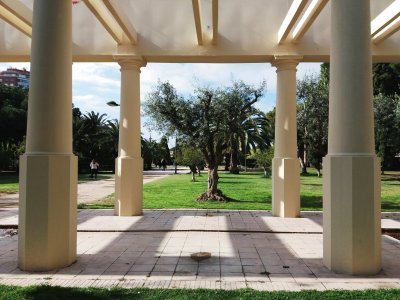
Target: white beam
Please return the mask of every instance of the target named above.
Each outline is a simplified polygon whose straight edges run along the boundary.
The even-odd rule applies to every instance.
[[[196,30],[197,39],[198,41],[198,45],[203,45],[203,37],[202,26],[201,17],[200,4],[200,0],[192,0],[193,11],[195,24]]]
[[[310,4],[302,17],[293,31],[292,38],[292,42],[297,42],[301,40],[301,39],[313,23],[318,16],[329,0],[313,0]]]
[[[1,0],[0,1],[0,18],[27,36],[31,38],[32,36],[32,24],[18,13],[18,12],[13,9]]]
[[[134,27],[130,24],[128,25],[127,21],[122,19],[124,18],[119,14],[111,3],[110,0],[103,0],[104,3],[107,8],[112,15],[115,20],[121,28],[129,40],[131,44],[137,44],[137,33]]]
[[[89,9],[98,20],[111,36],[118,44],[123,44],[123,39],[122,35],[123,31],[119,24],[115,21],[111,13],[107,8],[102,1],[96,0],[83,0],[83,1]]]
[[[218,7],[218,0],[212,0],[212,21],[213,31],[212,44],[216,45],[218,41],[218,12],[219,14]]]
[[[286,16],[278,32],[278,42],[279,44],[283,43],[289,34],[291,30],[295,24],[301,13],[305,7],[308,1],[309,0],[294,0]]]
[[[399,16],[391,23],[383,29],[373,36],[372,40],[374,44],[377,44],[383,41],[388,38],[395,33],[400,30],[400,16]]]
[[[398,17],[400,16],[400,0],[396,0],[383,11],[374,19],[372,20],[371,25],[371,36],[373,37],[375,36],[386,27],[391,23]]]

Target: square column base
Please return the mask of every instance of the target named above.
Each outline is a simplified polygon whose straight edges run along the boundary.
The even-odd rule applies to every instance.
[[[115,215],[122,216],[137,216],[142,215],[143,203],[143,158],[119,157],[116,160],[115,196]]]
[[[290,218],[298,217],[300,214],[300,171],[299,160],[296,158],[273,158],[272,163],[272,213],[274,216]]]
[[[76,261],[77,241],[77,158],[73,155],[35,155],[25,154],[20,157],[20,189],[18,243],[18,264],[20,269],[28,271],[48,271],[68,266]]]
[[[323,210],[323,263],[331,270],[338,273],[357,275],[370,275],[377,274],[381,269],[381,246],[380,189],[380,160],[375,155],[367,156],[335,156],[327,155],[324,159],[324,187]]]

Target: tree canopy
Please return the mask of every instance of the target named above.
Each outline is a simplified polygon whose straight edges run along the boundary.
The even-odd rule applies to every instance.
[[[249,135],[261,132],[266,123],[264,115],[253,106],[263,94],[263,83],[259,88],[254,88],[241,82],[234,82],[232,86],[224,89],[215,89],[207,87],[201,87],[196,89],[193,96],[185,98],[179,95],[173,86],[168,82],[159,82],[152,92],[148,94],[144,112],[151,118],[154,127],[167,134],[177,133],[181,139],[200,150],[208,168],[208,188],[206,192],[199,196],[198,200],[226,200],[223,194],[218,188],[218,166],[221,162],[225,152],[232,149],[237,152],[241,141],[247,134],[247,142]],[[269,143],[269,139],[263,140],[259,138],[260,145]],[[254,137],[253,144],[257,142]]]
[[[1,84],[0,85],[0,169],[6,170],[15,169],[18,167],[19,156],[25,151],[25,140],[27,120],[28,90],[20,87],[11,87]]]
[[[222,117],[226,111],[226,106],[221,95],[221,91],[209,88],[198,88],[195,92],[195,96],[185,99],[178,95],[174,87],[169,82],[159,83],[147,97],[145,111],[151,118],[154,122],[155,126],[167,133],[177,132],[184,141],[199,148],[203,155],[208,167],[208,190],[197,199],[202,200],[225,200],[222,192],[218,190],[218,165],[221,161],[225,144],[226,122]]]

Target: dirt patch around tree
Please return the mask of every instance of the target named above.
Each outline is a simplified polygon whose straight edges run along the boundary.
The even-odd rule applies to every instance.
[[[390,236],[398,240],[400,240],[400,230],[398,229],[394,230],[382,230],[382,234]]]

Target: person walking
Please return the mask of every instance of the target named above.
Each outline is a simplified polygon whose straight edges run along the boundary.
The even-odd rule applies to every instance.
[[[99,167],[99,163],[94,159],[93,159],[90,164],[91,174],[91,178],[93,178],[93,175],[96,180],[97,178],[97,176]]]

